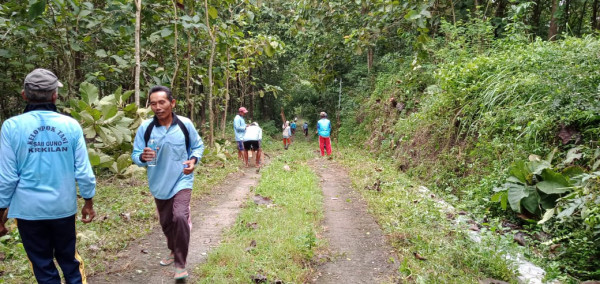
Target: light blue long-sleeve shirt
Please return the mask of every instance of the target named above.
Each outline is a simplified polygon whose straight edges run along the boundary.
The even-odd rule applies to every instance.
[[[244,118],[242,117],[239,114],[235,116],[233,123],[233,127],[235,135],[235,140],[238,141],[243,141],[243,139],[245,132],[246,128],[246,124]]]
[[[73,118],[48,110],[33,110],[5,121],[0,132],[0,208],[10,207],[8,217],[29,220],[40,220],[57,219],[71,216],[77,213],[77,181],[80,195],[84,198],[92,198],[95,194],[96,180],[91,167],[81,126]]]
[[[172,124],[167,128],[159,124],[155,125],[151,132],[150,139],[156,139],[158,148],[156,166],[151,167],[147,167],[147,174],[150,191],[155,198],[163,200],[169,199],[182,189],[193,189],[194,173],[186,175],[183,172],[184,167],[183,162],[189,160],[193,157],[197,158],[198,163],[203,156],[204,146],[203,141],[189,118],[175,115]],[[134,141],[134,148],[131,157],[133,162],[139,166],[147,166],[147,163],[140,160],[140,156],[146,146],[144,139],[145,131],[154,119],[148,119],[143,122],[138,129]],[[177,124],[177,119],[181,121],[186,127],[189,133],[191,153],[188,156],[185,140],[185,136],[181,129]]]
[[[329,137],[330,135],[331,129],[331,125],[330,120],[329,120],[325,118],[321,118],[317,123],[317,127],[318,135],[324,137]]]

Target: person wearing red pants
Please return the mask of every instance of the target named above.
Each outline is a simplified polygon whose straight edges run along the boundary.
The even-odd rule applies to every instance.
[[[320,119],[317,123],[317,133],[319,136],[319,145],[321,152],[321,156],[324,156],[326,150],[327,155],[330,156],[332,151],[331,146],[330,134],[331,132],[331,122],[327,118],[327,114],[324,112],[320,112]]]

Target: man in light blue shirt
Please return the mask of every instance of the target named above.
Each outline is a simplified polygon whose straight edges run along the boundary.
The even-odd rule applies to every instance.
[[[135,137],[131,159],[139,166],[147,166],[147,174],[150,191],[154,196],[159,215],[159,221],[167,240],[167,245],[170,252],[169,256],[160,261],[160,264],[165,266],[174,263],[175,269],[174,279],[182,279],[188,277],[188,273],[185,267],[188,253],[191,229],[190,211],[191,191],[193,187],[195,166],[202,158],[204,147],[202,140],[192,122],[188,118],[176,115],[172,110],[177,105],[170,89],[163,86],[155,86],[149,92],[150,105],[155,115],[152,119],[144,121],[138,129]],[[155,139],[157,146],[156,150],[146,146],[150,139]],[[147,162],[156,158],[155,166],[148,166]]]
[[[233,123],[233,127],[238,150],[238,159],[243,160],[244,164],[247,164],[247,157],[244,152],[243,138],[247,127],[245,121],[243,117],[248,113],[247,109],[244,107],[240,107],[238,110],[238,115],[235,116]]]
[[[90,223],[95,217],[92,198],[95,194],[96,180],[91,167],[82,128],[75,119],[58,113],[55,103],[57,99],[57,88],[63,86],[51,71],[44,69],[35,69],[25,78],[22,96],[28,102],[25,113],[11,118],[5,121],[0,132],[0,216],[3,216],[9,206],[8,218],[17,218],[17,225],[24,248],[38,283],[61,283],[61,278],[54,264],[54,258],[60,266],[66,283],[86,283],[83,261],[76,251],[76,238],[75,221],[77,210],[77,184],[81,197],[86,200],[81,211],[83,223]],[[0,223],[0,236],[7,234],[3,217]]]

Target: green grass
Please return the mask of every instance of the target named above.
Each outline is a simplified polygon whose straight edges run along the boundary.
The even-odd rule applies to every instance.
[[[399,256],[400,262],[399,274],[401,280],[420,283],[476,283],[480,279],[491,278],[515,282],[510,266],[497,251],[504,250],[510,245],[505,241],[494,237],[486,238],[479,244],[470,240],[466,234],[467,228],[456,228],[437,207],[435,202],[418,191],[417,184],[396,171],[391,160],[377,159],[363,151],[347,148],[339,149],[338,161],[348,167],[353,185],[367,200],[370,210],[376,218]],[[376,179],[381,179],[382,192],[364,190],[365,186],[373,184]],[[419,260],[412,254],[416,252],[428,260]]]
[[[149,191],[145,174],[136,177],[120,180],[99,176],[94,205],[97,216],[92,223],[84,224],[79,220],[80,216],[78,213],[77,230],[78,239],[77,248],[84,261],[87,275],[104,271],[110,263],[117,258],[117,253],[128,246],[130,242],[147,234],[158,225],[154,200]],[[34,279],[16,227],[13,220],[9,220],[8,225],[11,229],[11,233],[0,240],[0,255],[4,255],[5,259],[0,262],[0,283],[33,283]],[[196,174],[192,199],[196,199],[209,192],[211,188],[220,183],[226,178],[227,174],[237,170],[238,163],[235,156],[219,167],[211,167],[205,164],[195,171]],[[126,220],[125,214],[129,214],[130,221]],[[80,201],[79,208],[84,204]]]
[[[286,151],[280,150],[283,146],[278,143],[269,144],[266,150],[273,159],[261,172],[262,176],[258,185],[251,194],[258,194],[272,199],[272,205],[257,205],[251,200],[247,202],[234,226],[226,232],[221,245],[209,253],[207,262],[194,269],[199,276],[199,283],[252,283],[252,276],[260,274],[267,277],[269,282],[281,279],[285,283],[301,283],[307,280],[311,272],[310,262],[314,252],[321,244],[318,238],[319,225],[323,217],[322,210],[322,194],[315,173],[307,166],[306,161],[311,155],[307,143],[295,143]],[[251,241],[256,241],[256,247],[250,248]],[[290,171],[283,170],[286,164],[290,166]],[[256,222],[256,229],[249,225]]]

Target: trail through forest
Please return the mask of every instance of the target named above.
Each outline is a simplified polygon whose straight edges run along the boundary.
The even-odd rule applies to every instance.
[[[362,198],[352,187],[346,170],[334,162],[322,158],[311,162],[311,166],[320,177],[324,198],[324,235],[329,244],[329,256],[330,260],[319,267],[317,276],[313,279],[313,283],[382,283],[393,282],[394,273],[397,269],[397,261],[392,248],[386,241],[382,231],[368,211],[366,202]]]
[[[192,269],[205,260],[209,250],[219,245],[223,231],[233,225],[242,205],[247,199],[251,187],[255,186],[258,182],[260,175],[255,168],[244,168],[243,170],[232,174],[221,186],[213,191],[210,195],[195,202],[191,205],[192,227],[190,246],[187,261],[187,266],[190,276],[187,280],[188,283],[194,283],[196,279]],[[166,244],[166,239],[158,225],[149,235],[131,244],[128,248],[117,255],[117,260],[108,267],[106,271],[88,278],[88,282],[92,284],[103,283],[143,283],[147,284],[160,283],[173,283],[173,266],[160,266],[159,261],[169,253]]]

